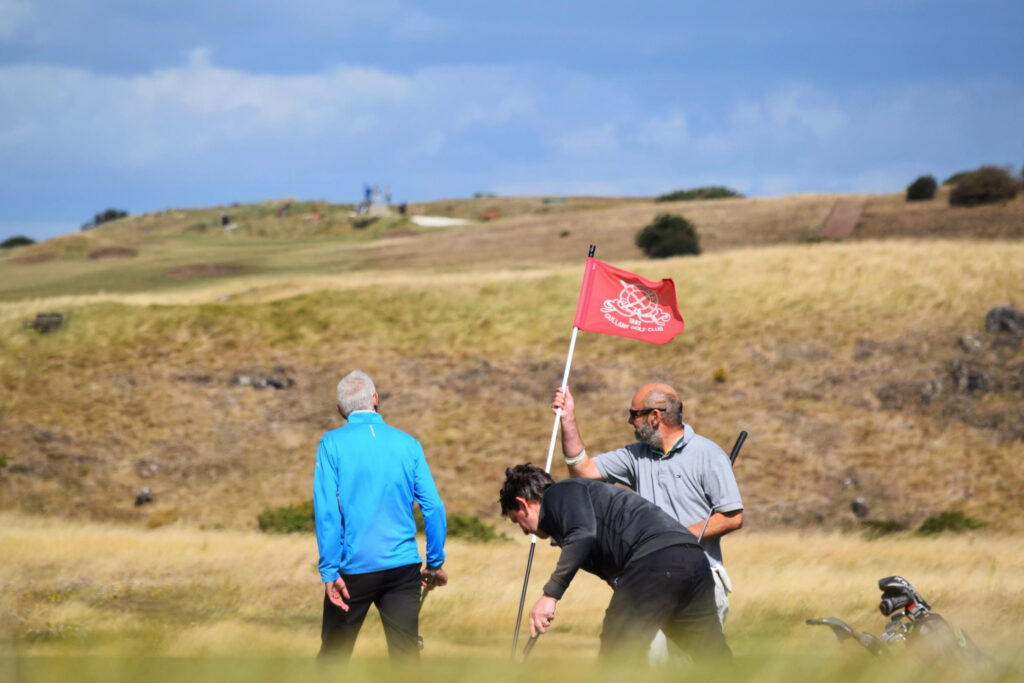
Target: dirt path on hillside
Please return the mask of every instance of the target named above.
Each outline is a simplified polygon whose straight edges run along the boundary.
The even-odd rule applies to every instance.
[[[825,239],[841,240],[849,237],[855,229],[863,211],[865,202],[861,199],[844,200],[836,201],[818,236]]]

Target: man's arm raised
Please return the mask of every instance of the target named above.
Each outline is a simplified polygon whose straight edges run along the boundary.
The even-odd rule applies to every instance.
[[[563,456],[571,477],[594,479],[599,480],[603,478],[595,463],[586,453],[584,444],[577,425],[574,410],[574,400],[570,391],[567,386],[564,391],[560,388],[556,390],[552,406],[553,412],[562,409],[560,420]]]

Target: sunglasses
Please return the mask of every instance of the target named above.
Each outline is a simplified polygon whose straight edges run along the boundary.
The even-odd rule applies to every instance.
[[[629,416],[632,421],[638,417],[647,415],[656,410],[660,410],[657,408],[648,408],[637,410],[633,409],[629,409]]]

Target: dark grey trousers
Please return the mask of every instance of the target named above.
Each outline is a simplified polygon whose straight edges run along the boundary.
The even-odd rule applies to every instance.
[[[395,658],[419,658],[418,618],[420,587],[420,564],[414,564],[387,570],[362,574],[342,575],[351,597],[345,601],[350,607],[347,612],[330,602],[325,591],[320,655],[348,659],[351,655],[357,636],[371,604],[376,606],[381,618],[390,657]]]

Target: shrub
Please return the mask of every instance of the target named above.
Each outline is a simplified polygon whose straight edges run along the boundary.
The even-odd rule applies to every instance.
[[[81,228],[84,231],[95,227],[103,223],[112,221],[130,215],[125,211],[114,208],[110,208],[100,213],[95,214],[92,220],[83,224]]]
[[[650,258],[663,258],[676,255],[697,255],[701,253],[698,234],[695,226],[684,217],[670,214],[661,214],[650,224],[638,232],[635,238],[636,245]]]
[[[960,171],[953,174],[944,180],[942,184],[945,186],[958,184],[962,178],[972,172],[965,170],[964,171]]]
[[[511,540],[505,533],[496,531],[495,526],[484,522],[476,515],[464,515],[452,513],[447,516],[448,529],[448,537],[459,538],[472,542],[488,543],[493,542],[507,542]]]
[[[259,527],[263,532],[276,533],[315,532],[315,515],[312,501],[304,501],[294,504],[265,509],[258,516]],[[448,538],[459,538],[472,542],[507,542],[511,540],[506,534],[497,532],[494,525],[486,524],[476,515],[465,515],[453,513],[447,516]],[[424,521],[418,505],[413,508],[417,532],[424,532]]]
[[[984,166],[962,177],[950,193],[949,200],[950,205],[965,206],[971,206],[1004,201],[1015,197],[1019,189],[1018,182],[1004,169],[993,166]]]
[[[263,532],[280,533],[310,532],[315,530],[315,524],[314,509],[312,501],[308,500],[299,503],[272,508],[265,509],[258,516],[259,527]]]
[[[883,536],[904,531],[907,529],[907,524],[896,520],[863,520],[859,523],[864,531],[865,538],[869,540]]]
[[[498,542],[502,543],[512,541],[504,532],[497,532],[494,526],[484,522],[476,515],[465,515],[451,512],[447,517],[447,537],[452,538],[460,538],[470,542],[487,543]],[[414,510],[414,515],[418,532],[424,532],[424,521],[420,510],[417,505]]]
[[[0,243],[0,248],[7,249],[34,244],[36,242],[27,236],[15,236],[7,239]]]
[[[910,201],[929,200],[934,198],[937,188],[937,183],[934,177],[930,175],[924,175],[919,177],[907,187],[906,194],[906,200]]]
[[[661,195],[655,198],[655,202],[660,202],[705,199],[743,198],[743,195],[725,186],[704,186],[695,188],[676,191]]]
[[[980,528],[986,526],[987,522],[971,517],[959,510],[952,510],[939,513],[924,520],[917,530],[917,534],[928,535],[934,535],[945,531],[960,532],[967,530]]]

